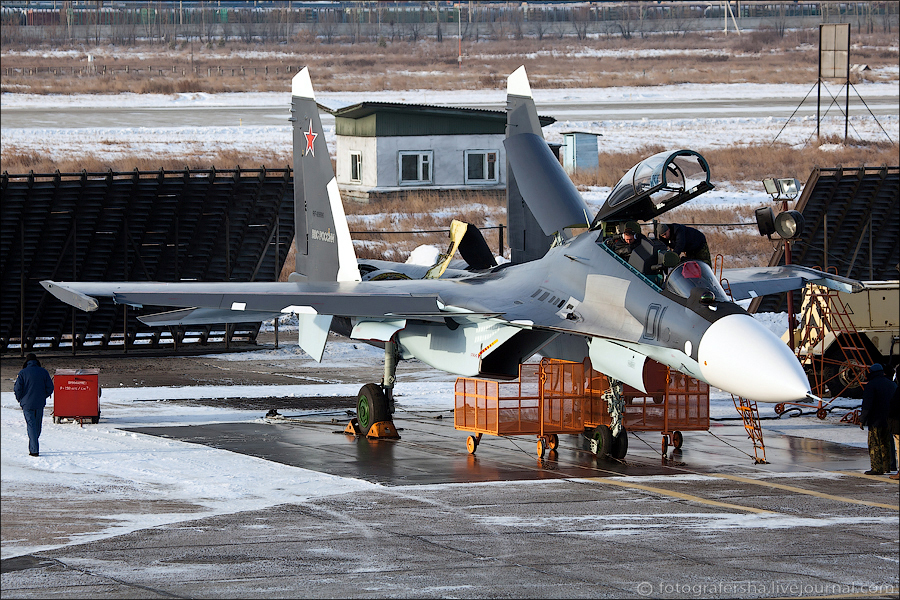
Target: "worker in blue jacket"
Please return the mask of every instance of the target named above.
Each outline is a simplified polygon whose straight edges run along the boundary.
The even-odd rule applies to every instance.
[[[663,240],[672,251],[681,256],[682,262],[686,260],[697,260],[705,262],[712,267],[710,251],[704,234],[697,229],[676,223],[659,225],[657,233],[658,237]]]
[[[23,369],[19,372],[14,385],[14,394],[23,411],[26,423],[29,440],[29,455],[34,456],[39,456],[39,441],[44,409],[48,397],[53,394],[54,388],[53,381],[48,371],[42,367],[34,353],[29,353],[25,358]]]

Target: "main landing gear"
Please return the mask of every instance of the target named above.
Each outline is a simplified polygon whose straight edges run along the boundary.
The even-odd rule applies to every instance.
[[[345,429],[345,433],[381,439],[399,439],[400,437],[392,421],[392,415],[394,411],[394,405],[392,393],[396,375],[396,370],[399,354],[396,343],[392,340],[385,343],[385,359],[384,376],[382,384],[369,383],[362,387],[358,394],[356,409],[357,417],[351,420]]]
[[[585,435],[588,439],[590,451],[599,458],[611,457],[615,459],[622,460],[626,456],[628,448],[628,438],[626,430],[622,427],[618,436],[613,436],[609,426],[601,424],[592,430],[586,430]]]

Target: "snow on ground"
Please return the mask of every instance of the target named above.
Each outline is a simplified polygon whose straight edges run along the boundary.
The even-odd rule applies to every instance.
[[[81,427],[71,424],[54,424],[50,418],[52,399],[46,411],[39,458],[28,457],[24,420],[11,392],[0,393],[0,424],[3,443],[1,453],[3,496],[15,495],[20,487],[68,489],[75,493],[95,493],[104,500],[151,499],[197,505],[187,512],[124,513],[109,516],[109,527],[75,538],[76,543],[99,539],[157,525],[296,502],[319,496],[369,489],[375,484],[292,467],[209,447],[123,431],[131,427],[262,421],[261,411],[178,404],[178,399],[297,396],[354,396],[358,390],[357,384],[322,383],[309,385],[112,388],[103,389],[100,424]],[[772,405],[759,405],[765,432],[775,433],[866,447],[866,433],[857,428],[838,422],[845,411],[837,409],[822,422],[809,414],[795,418],[784,416],[776,421]],[[398,382],[396,403],[399,415],[407,411],[450,411],[453,406],[453,375],[425,372],[423,377],[407,377]],[[230,361],[255,360],[312,362],[311,358],[294,346],[206,356],[209,360]],[[353,365],[372,361],[382,350],[351,342],[331,342],[325,359]],[[711,419],[737,420],[731,395],[714,390],[710,402]],[[3,559],[53,547],[25,547],[13,545],[3,548]],[[855,401],[840,399],[834,404],[850,409],[856,407]],[[289,416],[313,416],[317,412]]]
[[[775,140],[799,147],[804,145],[816,134],[815,116],[796,117],[790,120],[767,114],[775,101],[799,102],[811,90],[805,85],[783,85],[771,87],[748,84],[672,85],[668,86],[549,90],[532,90],[537,107],[548,104],[577,107],[587,102],[610,103],[605,112],[633,111],[634,102],[650,103],[644,119],[576,121],[565,119],[566,110],[559,111],[560,121],[544,129],[549,142],[562,142],[562,132],[574,129],[602,133],[600,144],[604,151],[620,152],[636,150],[651,144],[700,150],[738,145],[767,144]],[[207,94],[209,93],[88,95],[43,95],[4,93],[0,97],[0,110],[108,109],[272,108],[285,114],[284,126],[217,126],[41,128],[3,127],[0,137],[3,146],[44,153],[57,160],[91,153],[102,161],[141,151],[160,157],[213,156],[228,148],[245,152],[273,152],[290,157],[292,137],[288,121],[289,92]],[[505,102],[505,90],[447,91],[412,90],[408,91],[338,92],[317,93],[317,102],[332,109],[365,101],[416,103],[501,109]],[[900,138],[900,116],[879,116],[880,124],[869,116],[850,116],[852,136],[869,140],[885,139],[882,126],[894,140]],[[710,118],[705,103],[725,102],[732,98],[759,99],[759,116],[748,118]],[[863,88],[867,102],[897,97],[897,83],[870,83]],[[842,135],[844,122],[841,116],[824,117],[821,130]],[[324,115],[323,121],[330,152],[334,153],[334,118]],[[703,97],[704,104],[679,109],[679,118],[672,118],[672,104]]]

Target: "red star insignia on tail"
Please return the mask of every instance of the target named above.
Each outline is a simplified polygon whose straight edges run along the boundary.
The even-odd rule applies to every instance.
[[[319,133],[313,133],[311,120],[309,126],[309,131],[304,133],[306,138],[307,144],[306,150],[304,156],[311,154],[314,156],[314,142]]]

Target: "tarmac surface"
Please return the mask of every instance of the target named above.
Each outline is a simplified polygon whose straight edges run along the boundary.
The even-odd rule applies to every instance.
[[[865,476],[869,461],[865,449],[764,431],[768,464],[754,464],[751,445],[739,422],[714,423],[709,432],[686,432],[684,448],[661,455],[659,433],[632,433],[625,460],[598,459],[585,449],[581,436],[560,435],[560,449],[538,458],[534,436],[484,437],[473,456],[465,451],[466,432],[454,430],[450,413],[397,413],[400,440],[367,440],[342,433],[348,420],[339,398],[331,409],[263,421],[172,427],[129,428],[131,432],[187,441],[294,466],[377,483],[374,489],[154,527],[117,536],[2,560],[2,598],[306,597],[532,598],[648,598],[899,597],[900,531],[898,485],[884,476]],[[89,516],[131,511],[134,507],[91,504],[91,496],[78,498],[45,489],[3,496],[3,545],[25,536],[57,537],[98,528]],[[186,511],[189,507],[155,505],[154,510]]]

